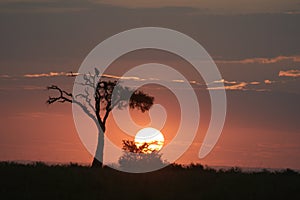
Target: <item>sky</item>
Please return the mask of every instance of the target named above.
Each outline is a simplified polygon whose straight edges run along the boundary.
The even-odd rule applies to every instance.
[[[300,169],[300,127],[299,122],[300,114],[300,37],[300,1],[292,0],[282,1],[278,0],[242,1],[231,0],[223,1],[164,1],[98,1],[64,0],[60,1],[46,0],[39,1],[31,0],[0,0],[0,96],[1,100],[0,131],[0,160],[37,161],[66,163],[70,162],[89,163],[92,157],[81,142],[73,121],[71,104],[46,105],[45,103],[50,93],[45,89],[47,85],[56,84],[69,91],[73,88],[74,78],[65,75],[70,72],[76,72],[87,55],[95,46],[110,36],[132,28],[152,26],[174,29],[191,37],[201,44],[212,57],[222,75],[227,95],[227,116],[222,134],[217,144],[211,153],[203,159],[198,159],[198,152],[208,125],[210,115],[208,89],[217,89],[213,84],[207,87],[195,88],[200,104],[202,120],[196,137],[190,148],[177,162],[182,163],[200,163],[212,166],[231,166]],[[169,53],[155,50],[146,50],[129,53],[123,56],[111,65],[108,74],[119,75],[134,66],[153,61],[166,64],[179,70],[189,79],[199,78],[185,61]],[[163,132],[167,142],[171,141],[178,124],[178,103],[167,103],[175,97],[165,89],[150,88],[143,88],[155,97],[156,101],[165,106],[168,113],[168,119]],[[116,127],[113,119],[109,117],[107,134],[117,145],[121,145],[121,141],[126,136]],[[145,125],[147,121],[147,116],[134,112],[136,120]],[[174,89],[180,88],[180,82],[174,84]]]

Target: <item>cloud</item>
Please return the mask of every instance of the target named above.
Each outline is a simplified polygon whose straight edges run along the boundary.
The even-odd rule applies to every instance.
[[[281,77],[300,77],[300,70],[296,70],[292,69],[293,70],[281,71],[279,72],[278,76]]]
[[[85,1],[78,0],[70,1],[66,0],[62,1],[50,0],[13,0],[12,1],[8,0],[0,0],[0,12],[3,13],[58,13],[79,12],[88,10],[93,7],[91,6],[94,4],[83,2]]]
[[[172,82],[181,83],[186,82],[183,80],[172,80]]]
[[[223,1],[215,0],[206,1],[200,0],[190,0],[186,1],[178,0],[167,0],[163,1],[159,0],[134,0],[136,1],[128,0],[91,0],[91,2],[102,4],[105,4],[117,6],[121,6],[127,8],[151,8],[174,7],[184,7],[197,8],[200,10],[204,10],[207,12],[222,14],[231,13],[229,14],[254,13],[280,13],[292,10],[299,7],[299,6],[295,0],[284,0],[286,1],[278,0],[256,0],[252,1],[246,0],[238,0],[240,1],[232,0],[227,0]]]
[[[274,82],[267,79],[265,80],[264,81],[265,84],[270,84]]]
[[[204,90],[218,90],[222,89],[229,90],[252,91],[262,92],[272,90],[266,86],[275,83],[279,83],[283,84],[287,82],[287,80],[282,81],[282,80],[272,80],[267,79],[260,81],[247,81],[239,80],[241,81],[232,80],[228,80],[223,79],[219,80],[216,80],[210,83],[206,84],[198,82],[194,80],[187,82],[190,84],[197,86],[197,89]],[[21,77],[29,78],[56,77],[64,76],[67,77],[74,77],[82,74],[70,72],[51,72],[47,73],[26,74]],[[144,81],[150,80],[160,80],[156,78],[147,78],[147,79],[136,76],[120,76],[109,74],[102,74],[101,78],[113,79],[118,80]],[[291,70],[283,71],[283,70],[279,72],[279,76],[292,77],[300,77],[300,70]],[[180,79],[173,79],[168,82],[179,84],[186,82]],[[28,86],[21,89],[30,90],[38,90],[43,88],[37,87]],[[13,77],[8,75],[3,76],[0,77]],[[161,81],[167,81],[166,79]],[[90,75],[94,74],[87,74]]]
[[[2,75],[0,75],[0,78],[10,78],[11,76],[4,74]]]
[[[291,15],[299,15],[300,13],[300,11],[295,10],[293,11],[288,11],[284,12],[284,14]]]
[[[285,61],[300,62],[300,55],[296,55],[298,56],[279,56],[271,58],[248,58],[240,60],[217,60],[214,62],[221,64],[273,64],[278,62]]]
[[[220,80],[215,81],[212,83],[222,83],[231,84],[235,84],[238,82],[234,81],[229,81],[222,79]]]
[[[245,82],[239,82],[241,83],[231,84],[233,85],[228,85],[224,86],[225,90],[245,90],[245,87],[249,84]]]
[[[221,80],[215,81],[210,84],[207,88],[209,90],[218,90],[222,89],[229,90],[252,91],[261,92],[277,90],[275,88],[281,84],[286,84],[295,81],[295,79],[287,80],[272,80],[266,79],[262,81],[229,81],[222,79]],[[288,70],[286,71],[281,71],[279,72],[279,76],[293,77],[300,77],[300,70]],[[277,86],[270,86],[270,84],[274,84],[275,82]],[[220,85],[222,82],[224,86]]]
[[[229,90],[245,90],[245,87],[250,83],[245,82],[229,81],[227,81],[223,79],[217,81],[215,81],[211,84],[213,85],[206,88],[209,90],[218,90],[222,89]],[[220,83],[222,83],[225,85],[223,86],[219,86]],[[210,83],[209,85],[211,85]]]
[[[184,9],[186,13],[191,14],[205,13],[220,14],[238,14],[271,13],[280,13],[292,15],[295,14],[299,14],[299,4],[294,0],[272,0],[271,7],[269,0],[257,0],[253,1],[245,0],[227,0],[223,1],[215,0],[206,1],[200,0],[191,0],[187,1],[177,0],[167,0],[163,1],[159,0],[134,0],[136,1],[128,0],[91,0],[87,1],[81,0],[18,0],[0,0],[0,12],[5,12],[14,13],[18,12],[27,13],[56,13],[77,12],[90,10],[101,7],[111,7],[135,10],[139,9],[142,10],[148,9],[149,10],[159,9],[172,10],[180,10]]]
[[[23,75],[23,77],[30,78],[34,78],[51,77],[57,77],[61,76],[74,77],[82,74],[71,72],[50,72],[48,73],[43,73],[27,74]],[[123,76],[119,76],[108,74],[102,74],[101,78],[109,78],[113,79],[128,80],[129,80],[141,81],[146,80],[139,77],[133,76],[127,77]],[[90,75],[92,74],[88,74],[86,75]]]
[[[78,76],[79,74],[80,73],[66,72],[51,72],[49,73],[43,73],[29,74],[25,74],[24,77],[29,78],[33,78],[48,77],[66,76]]]
[[[217,80],[212,82],[213,83],[207,84],[210,86],[206,89],[213,90],[215,90],[224,88],[226,90],[245,90],[246,85],[257,85],[261,83],[256,81],[255,81],[247,83],[247,82],[230,81],[222,79],[221,80]],[[67,72],[51,72],[49,73],[45,73],[29,74],[25,74],[24,77],[29,78],[53,77],[64,76],[77,76],[82,74],[70,72],[66,73]],[[117,79],[123,80],[142,81],[148,80],[148,79],[144,79],[136,76],[124,77],[126,76],[119,76],[108,74],[102,74],[102,78]],[[189,81],[190,84],[193,84],[198,85],[202,87],[202,85],[204,90],[206,86],[207,85],[198,82],[196,81]],[[175,80],[170,80],[170,82],[177,83],[183,83],[186,81],[179,79],[173,79]],[[151,80],[157,80],[159,79],[153,78],[149,78],[150,81]],[[220,83],[224,84],[224,87],[220,86],[219,87]],[[25,89],[31,89],[31,87],[29,87]]]
[[[219,89],[231,90],[250,91],[263,92],[267,91],[271,91],[272,90],[268,88],[264,88],[262,84],[263,83],[269,84],[274,82],[275,81],[265,80],[263,81],[265,82],[253,81],[248,81],[250,82],[244,81],[229,81],[222,79],[223,80],[215,81],[206,89],[211,90],[221,90]],[[224,86],[217,85],[223,82]]]
[[[108,74],[102,74],[102,78],[108,78],[117,79],[126,80],[130,80],[141,81],[146,79],[141,79],[140,77],[132,76],[131,77],[119,76]]]
[[[63,76],[65,76],[65,73],[63,72],[49,72],[51,73],[47,73],[33,74],[25,74],[24,77],[31,78],[47,77]]]

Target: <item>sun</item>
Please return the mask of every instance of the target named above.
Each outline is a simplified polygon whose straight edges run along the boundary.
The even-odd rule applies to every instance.
[[[150,144],[148,148],[152,151],[159,151],[163,147],[164,141],[164,137],[162,133],[158,130],[154,128],[150,127],[146,127],[148,128],[144,128],[138,131],[136,135],[134,140],[136,144],[138,147],[142,145],[146,142],[146,143]]]

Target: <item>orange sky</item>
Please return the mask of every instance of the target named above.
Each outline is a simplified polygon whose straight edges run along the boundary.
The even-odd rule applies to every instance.
[[[74,77],[65,76],[71,71],[75,73],[86,56],[98,43],[113,35],[131,28],[149,26],[165,27],[185,33],[200,43],[214,59],[224,80],[216,80],[225,84],[227,96],[227,117],[221,137],[212,152],[202,160],[197,157],[210,120],[210,103],[207,87],[200,84],[204,81],[189,64],[171,53],[149,50],[134,52],[123,56],[110,66],[106,73],[119,76],[134,66],[145,63],[156,62],[171,66],[193,81],[197,80],[198,86],[194,86],[200,105],[201,119],[197,135],[190,148],[177,162],[184,163],[195,162],[215,166],[233,166],[300,169],[300,128],[299,124],[300,102],[300,54],[299,43],[300,27],[295,25],[300,21],[300,6],[293,1],[272,1],[266,0],[252,2],[250,7],[229,0],[230,7],[211,1],[188,1],[184,7],[179,1],[160,3],[156,1],[149,3],[141,1],[134,6],[126,1],[122,3],[101,1],[60,1],[50,2],[42,1],[10,2],[5,0],[0,2],[0,24],[1,30],[0,45],[0,128],[0,161],[11,160],[57,162],[67,163],[69,162],[90,163],[92,158],[80,140],[73,121],[71,104],[59,104],[48,106],[44,103],[50,94],[44,87],[55,83],[68,91],[72,90]],[[168,113],[167,123],[162,131],[168,144],[174,136],[177,129],[180,113],[174,95],[165,89],[145,86],[144,90],[155,97],[155,101],[164,105]],[[108,121],[107,136],[116,144],[120,146],[123,139],[130,139],[115,124],[111,117]],[[132,115],[138,124],[145,125],[148,119],[148,115],[133,111]],[[110,155],[108,150],[106,154],[107,162],[111,162],[119,155]],[[181,89],[181,84],[177,81],[173,89]],[[213,82],[208,89],[217,89]]]
[[[273,99],[274,94],[267,92],[245,91],[241,89],[227,90],[228,112],[223,132],[217,144],[211,153],[203,159],[198,158],[199,150],[208,127],[210,115],[210,103],[208,90],[195,87],[196,92],[200,107],[201,115],[200,125],[195,140],[188,150],[177,162],[187,164],[194,162],[215,166],[233,166],[283,168],[287,167],[300,169],[299,162],[295,159],[299,157],[299,136],[297,128],[286,129],[286,123],[281,119],[286,117],[282,113],[290,111],[290,107],[282,106],[282,99]],[[92,157],[81,142],[74,125],[71,104],[57,104],[48,106],[44,103],[50,92],[33,88],[21,92],[17,89],[2,91],[6,98],[12,100],[2,105],[3,114],[1,115],[2,131],[0,146],[2,150],[0,154],[1,160],[39,160],[49,162],[77,162],[87,164],[91,162]],[[169,143],[175,135],[179,125],[180,115],[179,105],[174,95],[167,89],[152,84],[140,89],[155,97],[155,102],[165,106],[168,116],[165,126],[162,130],[165,138],[165,144]],[[111,141],[120,147],[123,139],[133,139],[117,127],[111,115],[108,120],[106,134]],[[70,89],[74,79],[62,76],[51,78],[29,78],[30,80],[39,82],[44,79],[50,82],[68,81],[68,84],[62,84]],[[131,111],[132,117],[139,125],[146,126],[149,121],[148,113],[142,113],[138,111]],[[155,60],[170,65],[177,63],[173,66],[180,71],[182,66],[189,67],[182,60],[166,59],[166,56]],[[110,67],[116,69],[126,62],[125,66],[133,66],[144,62],[140,60],[128,61],[124,57]],[[108,146],[105,153],[105,159],[107,163],[117,162],[119,155],[111,155]],[[189,77],[200,78],[189,72],[185,73],[185,68],[182,73]],[[146,51],[147,57],[151,57],[159,52]],[[294,95],[293,102],[297,102],[298,96]],[[174,89],[182,89],[178,85],[174,84]],[[15,105],[10,108],[4,105]],[[127,69],[123,67],[119,73]],[[108,69],[108,73],[113,72]],[[280,125],[280,121],[285,124]]]

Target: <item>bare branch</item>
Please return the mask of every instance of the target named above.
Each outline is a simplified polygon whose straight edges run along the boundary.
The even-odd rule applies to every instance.
[[[91,103],[91,98],[90,100],[89,95],[88,88],[85,88],[85,94],[79,94],[75,96],[76,98],[79,97],[83,98],[88,105],[89,105],[90,109],[92,109],[93,112],[95,112],[95,108],[93,107]]]
[[[53,85],[47,87],[48,90],[54,90],[58,91],[60,95],[57,97],[49,97],[49,98],[46,103],[48,104],[52,104],[56,102],[63,103],[67,102],[72,103],[74,103],[81,107],[81,108],[97,125],[97,121],[93,114],[88,110],[86,106],[85,106],[81,103],[78,101],[74,100],[72,94],[67,92],[63,90],[57,86]]]
[[[46,103],[49,104],[51,104],[57,102],[63,103],[66,102],[72,103],[72,94],[70,93],[68,93],[57,86],[53,85],[47,87],[48,90],[54,90],[58,91],[60,95],[57,97],[50,97],[49,95],[49,98]]]

